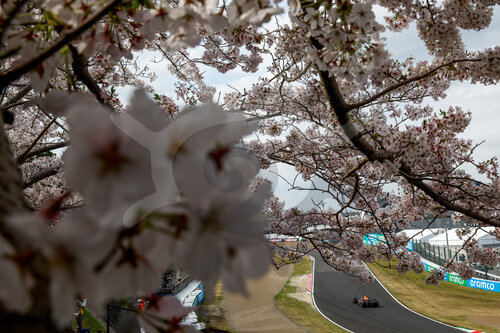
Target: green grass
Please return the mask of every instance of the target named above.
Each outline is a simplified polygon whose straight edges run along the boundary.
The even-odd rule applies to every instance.
[[[104,333],[106,331],[105,329],[98,320],[93,317],[87,310],[88,309],[84,309],[84,311],[82,321],[82,328],[86,328],[91,330],[89,331],[92,333],[96,333],[100,331]],[[76,333],[77,331],[77,322],[76,317],[72,322],[72,328]]]
[[[198,312],[199,319],[205,323],[209,331],[212,330],[219,332],[235,333],[229,326],[224,310],[223,301],[224,299],[222,283],[219,281],[216,285],[214,289],[214,297],[209,300],[206,296],[204,299],[197,307],[203,307],[207,309],[207,311],[202,317]],[[221,312],[223,316],[217,316],[210,312],[210,308],[217,308],[216,312]]]
[[[301,261],[295,264],[294,269],[292,276],[298,276],[307,274],[311,273],[312,269],[312,260],[306,257],[304,257]]]
[[[475,317],[488,316],[499,316],[500,306],[500,297],[499,293],[470,288],[447,282],[442,282],[437,285],[427,285],[424,280],[428,273],[417,274],[413,272],[409,272],[406,274],[399,274],[395,269],[383,267],[377,263],[369,263],[368,266],[386,288],[402,303],[411,309],[427,316],[451,325],[484,331],[490,333],[500,333],[500,329],[472,320]]]
[[[317,310],[312,308],[311,305],[306,302],[288,296],[289,294],[297,292],[297,287],[290,285],[290,278],[283,288],[275,297],[275,301],[278,309],[287,317],[295,323],[313,333],[345,332],[343,329],[333,324],[322,316]],[[305,257],[299,263],[295,264],[294,270],[291,277],[298,276],[310,273],[311,269],[312,261]]]
[[[210,305],[216,306],[220,306],[223,300],[223,295],[222,293],[218,295],[214,295],[213,298],[209,299],[208,297],[205,297],[200,304],[200,305],[205,306],[212,306]]]

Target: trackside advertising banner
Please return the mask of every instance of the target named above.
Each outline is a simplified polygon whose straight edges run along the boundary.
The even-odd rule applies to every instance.
[[[485,290],[497,292],[500,292],[500,283],[498,282],[480,279],[474,278],[468,280],[464,280],[460,278],[457,274],[447,273],[446,272],[446,276],[444,280],[453,283],[472,288]],[[440,266],[436,266],[423,262],[426,271],[431,272],[436,269],[440,269]]]
[[[447,273],[445,279],[445,281],[451,282],[457,284],[465,286],[467,285],[467,280],[465,280],[461,279],[458,275],[454,274]]]
[[[468,287],[496,292],[500,292],[500,282],[473,278],[468,280],[464,280],[460,278],[457,274],[450,273],[446,273],[445,281]],[[363,236],[363,243],[369,245],[375,245],[381,243],[386,243],[384,235],[378,234],[368,234]],[[422,262],[425,266],[425,270],[428,272],[432,272],[436,269],[441,269],[441,267],[437,265],[433,264],[422,258]],[[408,250],[413,251],[413,243],[411,241],[405,246]]]
[[[468,280],[467,281],[467,286],[473,288],[487,290],[491,291],[500,292],[500,283],[491,281],[473,278]]]
[[[367,234],[363,236],[363,243],[369,245],[375,245],[381,243],[386,243],[386,240],[384,235],[380,234],[376,234],[372,233],[373,234]],[[409,241],[405,247],[407,249],[410,251],[413,251],[413,242]]]

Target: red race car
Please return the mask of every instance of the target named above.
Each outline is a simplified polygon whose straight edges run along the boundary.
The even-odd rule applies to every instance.
[[[363,308],[368,307],[379,307],[379,302],[374,298],[370,298],[366,296],[365,296],[361,298],[354,297],[352,300],[352,303],[357,304],[361,307]]]

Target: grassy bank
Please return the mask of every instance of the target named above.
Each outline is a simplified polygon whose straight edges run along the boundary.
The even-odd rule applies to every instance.
[[[199,320],[205,323],[207,328],[206,331],[209,332],[218,332],[235,333],[229,326],[227,322],[223,305],[223,290],[222,283],[218,282],[214,288],[214,297],[210,300],[206,298],[199,304],[195,310],[198,316]]]
[[[375,262],[367,265],[386,288],[402,303],[411,309],[427,316],[451,325],[480,330],[490,333],[500,333],[500,329],[485,324],[485,322],[497,321],[500,326],[500,317],[495,321],[494,317],[500,316],[500,295],[494,292],[479,290],[470,288],[447,282],[443,282],[438,285],[427,285],[424,280],[428,273],[418,274],[411,272],[402,275],[391,269],[382,267]]]
[[[315,309],[308,303],[289,296],[289,294],[296,293],[298,288],[294,286],[292,286],[289,279],[283,288],[275,297],[275,301],[278,309],[287,317],[295,323],[311,332],[315,333],[344,332],[344,330],[328,321]],[[305,258],[299,263],[295,264],[294,270],[292,274],[292,278],[298,276],[311,273],[312,260]]]
[[[88,309],[84,309],[84,311],[82,321],[82,327],[85,328],[90,329],[91,333],[103,332],[104,333],[106,331],[102,324],[90,314],[87,310]],[[78,329],[76,317],[72,322],[72,328],[76,333]]]

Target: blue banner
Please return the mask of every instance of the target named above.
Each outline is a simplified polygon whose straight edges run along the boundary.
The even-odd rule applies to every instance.
[[[460,278],[457,274],[446,273],[444,280],[450,282],[472,288],[485,290],[489,291],[500,292],[500,282],[496,282],[492,281],[473,278],[468,280],[464,280]],[[424,262],[422,262],[425,267],[425,271],[431,272],[438,268]]]
[[[473,288],[485,290],[492,291],[500,292],[500,283],[486,280],[482,280],[474,278],[467,280],[467,286]]]
[[[376,234],[372,233],[363,236],[363,244],[372,245],[376,245],[382,242],[383,243],[387,243],[386,240],[385,236],[381,234]],[[413,251],[413,242],[409,240],[405,247],[408,251]]]
[[[375,245],[381,242],[385,242],[385,238],[383,235],[377,234],[368,234],[363,236],[363,243],[369,245]]]
[[[425,267],[425,271],[430,272],[432,272],[437,268],[424,262],[421,263],[423,263]]]

